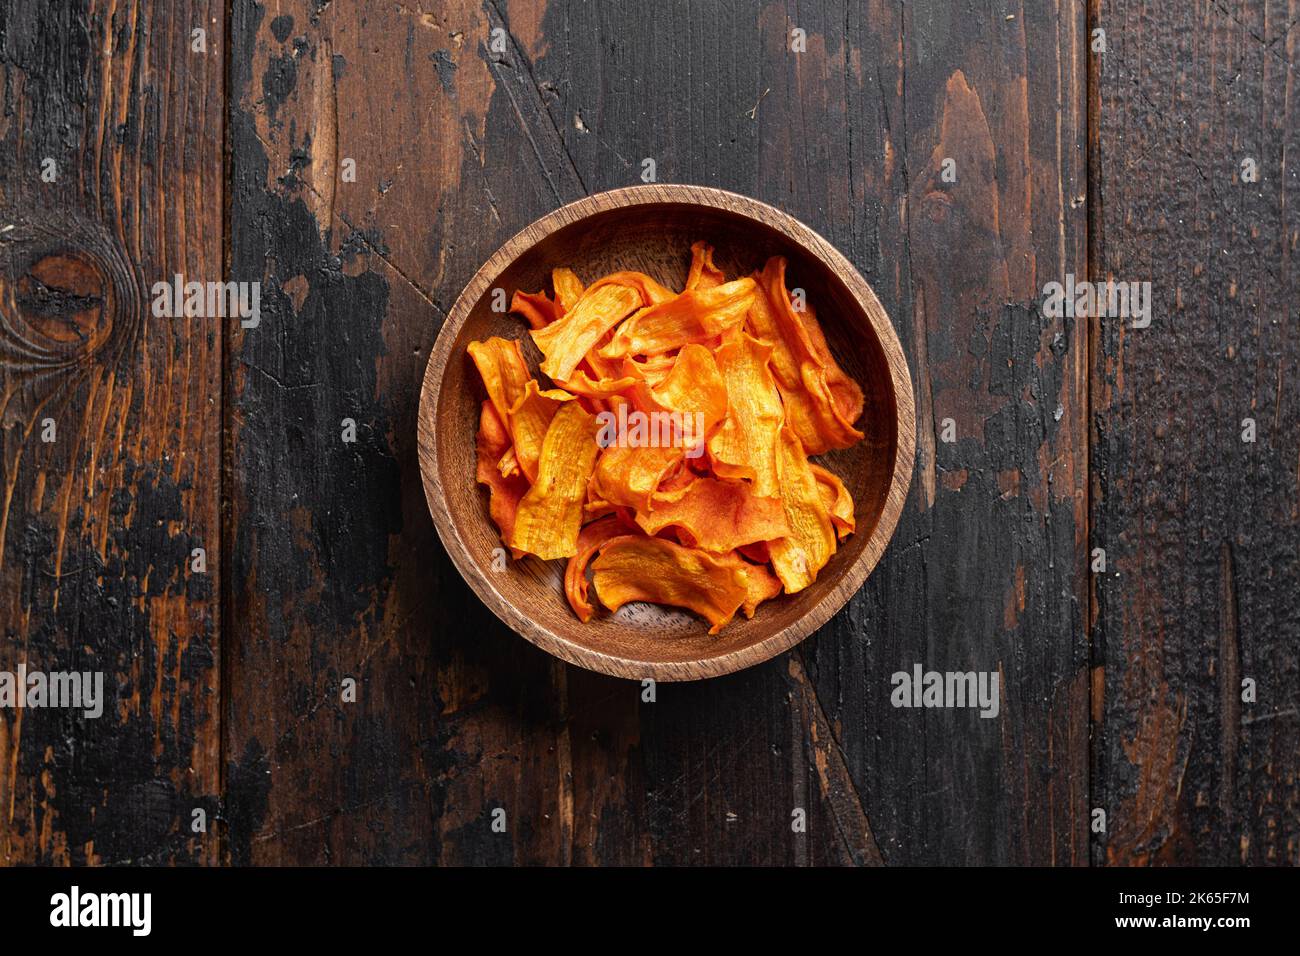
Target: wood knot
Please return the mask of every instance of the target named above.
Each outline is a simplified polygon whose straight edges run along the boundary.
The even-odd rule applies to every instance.
[[[42,256],[15,282],[14,301],[20,316],[33,335],[65,347],[72,347],[92,354],[107,339],[112,327],[112,316],[107,304],[112,300],[111,282],[103,268],[91,257],[79,251],[64,251]]]
[[[130,341],[141,324],[140,282],[116,238],[97,223],[65,210],[54,210],[38,220],[33,216],[1,217],[12,224],[0,231],[0,334],[0,360],[11,370],[27,368],[45,370],[83,364],[91,357]]]
[[[3,407],[3,427],[23,422],[55,395],[73,388],[95,365],[115,365],[138,342],[144,316],[138,274],[115,235],[101,224],[73,210],[54,209],[35,214],[26,202],[12,209],[0,209],[0,372],[9,400]]]
[[[931,222],[938,223],[946,222],[952,213],[954,202],[951,196],[946,190],[938,189],[932,189],[924,195],[922,202],[922,212]]]

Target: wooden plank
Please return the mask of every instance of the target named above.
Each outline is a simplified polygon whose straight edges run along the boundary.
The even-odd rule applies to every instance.
[[[98,719],[62,708],[0,710],[0,862],[53,864],[214,862],[218,857],[216,820],[221,776],[218,726],[220,586],[219,505],[222,319],[156,317],[149,288],[178,274],[202,282],[221,280],[224,14],[221,3],[199,1],[181,11],[160,3],[4,4],[0,128],[0,373],[3,379],[0,442],[0,671],[101,672],[106,702]],[[191,552],[206,550],[206,573],[193,570]],[[206,811],[207,832],[194,833],[194,809]],[[204,30],[205,51],[195,50],[195,29]]]
[[[1097,320],[1092,376],[1094,546],[1107,549],[1107,574],[1094,578],[1095,640],[1100,652],[1097,805],[1106,810],[1108,829],[1095,860],[1118,864],[1294,864],[1300,860],[1300,735],[1300,660],[1296,588],[1300,417],[1294,296],[1297,279],[1295,205],[1300,196],[1291,162],[1300,132],[1294,86],[1300,47],[1296,3],[1214,1],[1163,8],[1159,18],[1129,0],[1104,0],[1098,17],[1109,47],[1100,68],[1099,251],[1093,278],[1152,282],[1152,318],[1147,329],[1117,318]],[[1255,441],[1243,441],[1246,418],[1255,420]],[[1255,700],[1242,700],[1245,680],[1255,682]],[[1249,182],[1247,159],[1254,162],[1257,181]]]

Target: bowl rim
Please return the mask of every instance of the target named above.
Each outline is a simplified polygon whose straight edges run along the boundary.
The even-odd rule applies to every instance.
[[[685,681],[726,675],[766,661],[791,648],[828,622],[855,594],[878,563],[896,527],[907,497],[915,456],[915,406],[910,371],[894,326],[869,284],[847,258],[818,233],[790,215],[759,200],[717,188],[682,184],[635,185],[589,195],[549,212],[514,234],[475,272],[446,315],[427,362],[421,389],[417,423],[417,452],[426,500],[441,542],[462,577],[480,599],[506,625],[534,645],[568,663],[608,675],[638,680]],[[670,662],[637,660],[579,645],[521,613],[476,567],[453,519],[438,475],[441,467],[434,416],[454,342],[475,305],[497,279],[520,255],[553,232],[589,217],[618,208],[663,204],[701,205],[736,214],[776,230],[827,265],[843,281],[871,323],[889,368],[897,412],[894,458],[888,491],[880,514],[860,555],[847,567],[828,592],[798,619],[754,644],[698,660]]]

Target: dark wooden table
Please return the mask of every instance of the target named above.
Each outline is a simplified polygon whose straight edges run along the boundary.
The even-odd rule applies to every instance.
[[[1300,861],[1300,336],[1295,298],[1300,288],[1300,2],[1293,0],[730,3],[246,0],[48,2],[0,2],[0,442],[0,669],[103,670],[112,698],[98,721],[55,709],[0,710],[0,861],[7,863],[1295,864]],[[649,157],[660,181],[722,186],[777,205],[820,231],[856,264],[891,313],[917,388],[919,446],[908,506],[883,562],[844,612],[794,652],[729,678],[660,688],[647,704],[638,685],[560,665],[503,628],[457,576],[432,530],[415,461],[416,402],[424,365],[447,308],[477,266],[519,227],[576,196],[638,182]],[[889,675],[914,666],[1001,674],[1001,714],[892,708]],[[262,282],[260,323],[154,315],[150,290],[173,276]],[[1043,316],[1044,285],[1066,278],[1152,282],[1152,321]]]

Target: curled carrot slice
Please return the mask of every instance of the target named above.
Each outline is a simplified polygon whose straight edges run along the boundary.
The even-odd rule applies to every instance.
[[[558,381],[569,379],[588,351],[610,330],[620,323],[641,304],[641,296],[637,290],[625,285],[612,283],[591,287],[563,318],[540,329],[534,329],[530,333],[545,358],[540,367],[545,374]]]
[[[620,271],[608,275],[595,282],[587,291],[592,291],[604,285],[615,284],[631,288],[639,294],[643,305],[652,306],[675,298],[677,294],[665,287],[643,272],[631,271]]]
[[[540,329],[557,320],[561,314],[561,309],[544,292],[526,293],[516,291],[512,298],[510,311],[523,316],[532,329]]]
[[[574,402],[566,402],[556,411],[545,434],[535,481],[519,503],[510,543],[516,549],[545,559],[566,558],[576,553],[587,486],[598,452],[595,418]]]
[[[684,289],[709,288],[724,284],[726,280],[722,271],[716,267],[713,261],[714,248],[704,241],[697,241],[691,247],[692,259]]]
[[[572,310],[585,291],[582,282],[572,270],[564,267],[552,270],[552,282],[556,298],[556,304],[561,316]]]
[[[591,487],[592,493],[602,501],[647,512],[653,509],[652,497],[662,481],[673,472],[684,457],[685,451],[679,447],[646,447],[610,446],[602,451],[596,465]]]
[[[658,409],[683,415],[700,414],[705,437],[726,418],[728,410],[727,384],[711,351],[699,344],[688,344],[681,349],[668,373],[656,384],[648,387],[649,403]]]
[[[728,564],[741,572],[745,579],[748,594],[740,607],[746,618],[752,618],[759,604],[780,594],[782,590],[782,582],[767,568],[766,559],[756,563],[741,558],[743,552],[738,550],[719,557],[720,563]]]
[[[637,312],[597,354],[609,358],[661,354],[691,343],[703,343],[742,323],[756,295],[756,285],[752,279],[742,278],[715,287],[693,289]]]
[[[599,548],[612,538],[636,533],[635,527],[628,524],[620,514],[614,513],[591,522],[584,526],[579,535],[576,554],[568,559],[565,574],[565,592],[571,607],[584,624],[592,617],[594,610],[588,599],[589,585],[586,576],[587,566]]]
[[[581,369],[577,369],[569,379],[555,383],[561,388],[576,395],[602,399],[620,395],[638,384],[638,379],[631,376],[619,378],[601,378],[593,380],[589,374]]]
[[[733,564],[699,550],[684,547],[660,538],[620,536],[606,542],[591,566],[596,594],[602,604],[614,611],[632,601],[646,601],[686,608],[705,618],[711,625],[709,633],[717,633],[751,597],[748,573]]]
[[[816,479],[821,496],[840,541],[855,531],[855,506],[851,495],[838,477],[831,471],[815,463],[809,464]]]
[[[529,379],[525,384],[523,392],[508,413],[509,428],[518,465],[530,482],[535,481],[544,438],[551,422],[560,404],[574,399],[574,395],[559,389],[541,389],[535,379]]]
[[[489,514],[498,528],[503,542],[509,543],[515,523],[516,512],[520,501],[529,488],[528,483],[521,475],[507,476],[497,467],[497,463],[510,447],[509,435],[490,401],[484,401],[481,406],[480,425],[476,441],[477,461],[476,480],[489,488]]]
[[[478,370],[489,397],[500,421],[504,423],[508,421],[510,409],[523,394],[525,386],[531,377],[523,356],[519,341],[493,337],[481,342],[471,342],[467,350]]]
[[[814,306],[807,302],[803,312],[799,314],[814,355],[827,372],[826,378],[839,414],[850,426],[861,416],[864,406],[864,395],[861,388],[836,362],[831,354],[822,329],[816,318]]]
[[[853,427],[853,421],[861,414],[863,400],[861,390],[843,371],[831,355],[824,336],[807,306],[802,313],[795,310],[785,284],[786,259],[774,256],[755,277],[759,288],[745,323],[755,336],[772,344],[772,368],[786,411],[786,419],[799,437],[809,455],[820,454],[833,448],[846,448],[862,439],[863,434]]]
[[[653,535],[669,527],[676,527],[686,534],[683,540],[705,551],[725,553],[741,546],[786,536],[790,532],[781,498],[755,497],[750,483],[699,476],[686,490],[668,500],[656,494],[653,511],[637,512],[636,523],[649,534]]]
[[[790,531],[788,535],[769,542],[771,562],[787,593],[795,593],[811,585],[836,549],[836,538],[830,516],[818,487],[818,483],[798,438],[791,429],[783,427],[778,445],[778,464],[781,497]]]
[[[714,355],[726,384],[729,408],[727,417],[707,443],[716,474],[721,477],[743,478],[753,481],[757,497],[774,497],[777,493],[776,443],[784,418],[784,409],[768,364],[773,347],[755,339],[740,329],[729,335]]]

